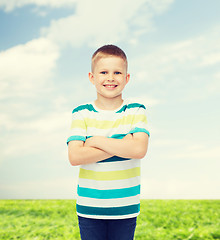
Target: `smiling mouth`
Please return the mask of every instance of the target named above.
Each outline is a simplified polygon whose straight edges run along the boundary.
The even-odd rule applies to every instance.
[[[115,88],[119,85],[109,84],[105,84],[107,85],[103,85],[104,87],[109,88]]]

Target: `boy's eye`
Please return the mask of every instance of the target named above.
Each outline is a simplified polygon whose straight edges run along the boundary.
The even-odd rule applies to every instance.
[[[107,72],[105,71],[103,71],[99,73],[103,74],[107,74]]]
[[[121,72],[117,72],[119,71],[115,72],[116,75],[121,74]]]

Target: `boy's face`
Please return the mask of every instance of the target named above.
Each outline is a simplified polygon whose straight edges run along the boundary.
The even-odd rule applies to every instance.
[[[128,82],[130,78],[130,76],[127,72],[127,67],[126,63],[122,58],[115,56],[107,56],[105,57],[99,58],[95,64],[93,71],[89,73],[89,78],[91,82],[95,85],[97,91],[97,95],[98,99],[103,98],[113,99],[116,98],[121,98],[122,96],[122,92],[125,86]]]

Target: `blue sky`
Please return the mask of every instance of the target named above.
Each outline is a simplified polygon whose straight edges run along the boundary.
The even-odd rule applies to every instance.
[[[8,1],[0,0],[0,152],[0,199],[39,198],[75,198],[77,181],[78,167],[73,167],[68,163],[66,140],[70,126],[72,109],[78,104],[94,100],[96,96],[95,90],[88,80],[91,55],[99,46],[110,43],[118,45],[127,53],[131,79],[124,92],[124,98],[131,97],[143,102],[148,110],[148,117],[151,135],[148,154],[142,161],[142,198],[179,199],[215,199],[220,197],[220,180],[219,171],[220,167],[219,134],[220,111],[218,106],[220,87],[220,2],[216,0],[187,0],[183,1],[179,0],[115,0],[109,1],[93,0],[49,0],[45,1],[33,0]]]

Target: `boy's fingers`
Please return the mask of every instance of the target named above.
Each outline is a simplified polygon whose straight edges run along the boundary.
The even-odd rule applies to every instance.
[[[123,138],[127,140],[129,139],[132,139],[132,134],[128,134]]]
[[[86,140],[84,144],[84,146],[88,147],[90,142],[90,138],[86,139]]]

